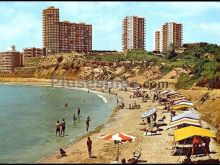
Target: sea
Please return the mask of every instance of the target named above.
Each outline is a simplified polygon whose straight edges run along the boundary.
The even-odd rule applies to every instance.
[[[105,123],[116,105],[116,96],[104,93],[97,93],[90,91],[88,94],[88,90],[81,90],[58,87],[39,86],[21,85],[0,85],[0,163],[34,163],[52,153],[73,143],[81,137],[87,134],[86,129],[86,119],[89,115],[91,120],[89,130],[90,132],[95,130],[95,128]],[[64,117],[66,124],[65,137],[56,136],[55,127],[57,120],[61,122]],[[75,123],[73,121],[73,114],[77,114],[77,108],[79,107],[81,112]],[[67,107],[64,106],[65,103],[69,103]]]

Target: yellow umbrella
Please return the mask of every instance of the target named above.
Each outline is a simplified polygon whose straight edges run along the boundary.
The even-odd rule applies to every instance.
[[[176,142],[190,137],[195,136],[200,136],[209,137],[216,138],[216,137],[212,132],[211,130],[207,129],[194,126],[189,126],[187,127],[186,127],[174,130],[174,138]]]
[[[189,108],[193,107],[193,105],[182,104],[180,105],[175,105],[171,107],[173,110],[177,110]]]

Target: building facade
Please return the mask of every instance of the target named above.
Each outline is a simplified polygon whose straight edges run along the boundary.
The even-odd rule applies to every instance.
[[[155,31],[154,34],[154,51],[159,52],[160,50],[160,31]]]
[[[171,48],[171,44],[178,48],[182,46],[182,33],[183,25],[178,23],[172,22],[168,22],[170,23],[166,23],[162,26],[160,36],[160,52],[166,52],[170,50]]]
[[[46,49],[47,49],[48,53],[67,52],[74,51],[83,52],[87,52],[92,51],[92,25],[88,25],[84,23],[72,23],[68,21],[59,22],[59,9],[52,6],[48,8],[43,10],[43,16],[42,14],[43,22],[43,44]]]
[[[138,49],[145,50],[145,18],[141,17],[133,16],[128,16],[124,18],[122,22],[122,47],[123,51],[131,50],[134,49]]]
[[[24,58],[35,57],[46,56],[46,48],[37,48],[33,47],[31,48],[27,48],[23,49],[23,52],[22,53]]]
[[[13,73],[15,68],[17,67],[21,67],[23,65],[23,61],[22,54],[14,49],[10,50],[4,52],[0,52],[0,72],[5,73]]]

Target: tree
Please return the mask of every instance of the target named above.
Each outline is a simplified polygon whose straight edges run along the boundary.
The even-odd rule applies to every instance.
[[[166,58],[171,59],[172,59],[177,56],[177,52],[176,54],[175,49],[178,48],[174,45],[176,44],[170,43],[169,46],[170,46],[170,50],[168,52],[168,57]]]

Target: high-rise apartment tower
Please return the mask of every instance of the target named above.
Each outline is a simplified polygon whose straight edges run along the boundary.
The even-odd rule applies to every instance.
[[[125,51],[134,49],[138,49],[145,50],[145,18],[141,17],[133,16],[128,16],[123,19],[122,28],[122,38],[123,50]]]
[[[166,23],[162,26],[160,36],[160,52],[166,52],[170,50],[171,48],[171,44],[177,48],[182,46],[182,31],[183,25],[178,23],[172,22],[168,22],[170,23]]]
[[[52,6],[48,8],[43,10],[43,16],[42,14],[43,24],[43,44],[46,49],[47,49],[48,53],[67,52],[74,51],[83,52],[87,52],[92,51],[92,25],[88,25],[84,23],[72,23],[68,21],[59,22],[59,9]]]
[[[154,51],[160,51],[160,31],[155,31],[154,34]]]

